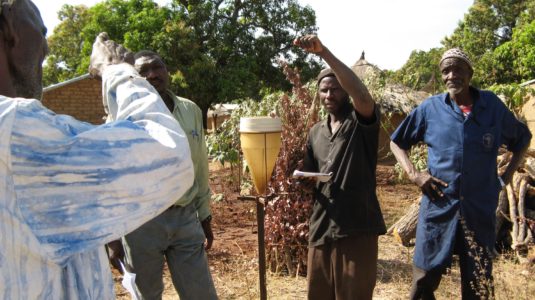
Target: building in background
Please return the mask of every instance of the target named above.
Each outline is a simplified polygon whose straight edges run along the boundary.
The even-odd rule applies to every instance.
[[[395,84],[386,82],[384,87],[380,87],[378,99],[374,99],[379,106],[382,114],[381,125],[381,129],[379,133],[379,142],[378,159],[381,164],[395,164],[396,161],[390,151],[390,136],[397,127],[414,108],[432,94],[425,91],[416,91],[410,88],[400,84]],[[380,81],[382,71],[376,66],[366,61],[364,51],[360,58],[351,68],[356,75],[367,85],[370,90],[373,90]]]
[[[207,115],[207,130],[209,133],[213,133],[215,129],[219,127],[225,120],[229,119],[232,112],[234,110],[240,106],[237,104],[215,104],[212,108],[208,110]]]
[[[79,120],[94,124],[103,124],[106,116],[102,102],[102,85],[101,80],[91,78],[90,74],[86,74],[45,88],[44,87],[42,101],[43,105],[58,114],[62,114],[69,115]]]

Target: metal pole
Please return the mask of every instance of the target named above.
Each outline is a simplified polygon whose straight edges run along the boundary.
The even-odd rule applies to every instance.
[[[260,300],[267,300],[266,275],[266,269],[265,246],[265,231],[264,229],[265,213],[264,209],[265,199],[261,201],[261,197],[257,197],[256,201],[257,205],[257,212],[258,234],[259,260],[259,274],[260,296]],[[268,172],[267,169],[267,136],[264,132],[264,163],[263,168],[265,173],[264,176],[264,195],[266,195],[267,189],[268,178],[267,177]]]
[[[266,275],[266,269],[265,246],[265,231],[264,227],[265,213],[264,207],[265,208],[264,200],[257,196],[239,196],[237,200],[248,201],[256,201],[257,223],[258,231],[257,229],[258,247],[259,281],[260,296],[260,300],[267,300]]]
[[[258,236],[259,260],[259,274],[260,296],[260,300],[267,300],[266,275],[266,268],[265,245],[265,240],[264,233],[265,235],[264,224],[265,215],[264,210],[264,202],[257,197],[256,201],[257,207]]]

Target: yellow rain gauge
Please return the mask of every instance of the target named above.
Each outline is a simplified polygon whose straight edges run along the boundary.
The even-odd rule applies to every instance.
[[[271,176],[280,149],[281,141],[281,122],[280,118],[262,117],[240,118],[240,133],[241,147],[246,161],[252,176],[257,193],[261,195],[265,195],[268,181]]]
[[[257,192],[260,195],[266,196],[267,184],[272,173],[279,153],[281,142],[281,135],[282,127],[280,118],[262,117],[249,117],[240,119],[240,138],[242,151],[252,176],[254,185]],[[257,207],[258,236],[259,258],[259,277],[260,299],[263,300],[267,299],[266,281],[265,243],[264,238],[264,201],[258,197],[239,197],[243,200],[255,200]]]

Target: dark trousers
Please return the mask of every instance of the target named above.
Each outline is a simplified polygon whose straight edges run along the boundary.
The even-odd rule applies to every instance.
[[[472,245],[471,247],[467,241],[465,233],[460,223],[456,233],[455,249],[454,252],[459,255],[459,261],[461,277],[461,291],[463,300],[482,299],[487,299],[494,295],[492,280],[492,259],[486,249]],[[432,270],[426,271],[413,265],[413,279],[410,296],[410,299],[435,300],[434,292],[438,287],[445,269]],[[473,259],[477,257],[480,259]]]
[[[373,292],[376,282],[378,247],[378,235],[372,235],[364,234],[358,236],[345,238],[323,245],[309,248],[308,257],[308,272],[307,276],[308,286],[308,299],[328,300],[332,299],[341,300],[351,300],[372,299]]]

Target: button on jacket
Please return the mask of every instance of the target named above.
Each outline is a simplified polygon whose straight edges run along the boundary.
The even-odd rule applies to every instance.
[[[465,118],[459,107],[452,101],[447,93],[430,97],[409,114],[393,134],[391,138],[400,148],[407,150],[418,142],[424,142],[428,147],[428,170],[431,175],[448,183],[447,187],[442,189],[445,196],[434,202],[424,195],[420,206],[414,260],[417,267],[428,270],[449,265],[453,248],[453,242],[460,215],[466,220],[468,228],[475,233],[476,240],[480,246],[492,248],[495,242],[495,214],[499,192],[501,188],[497,175],[496,159],[500,145],[505,145],[509,151],[520,151],[529,143],[531,135],[525,124],[518,121],[499,98],[491,92],[471,88],[471,92],[475,100],[470,114]]]

